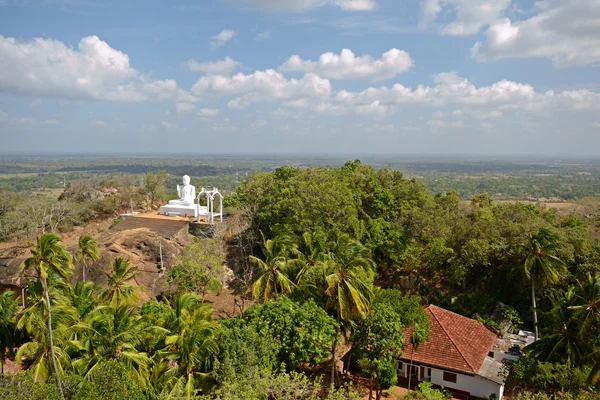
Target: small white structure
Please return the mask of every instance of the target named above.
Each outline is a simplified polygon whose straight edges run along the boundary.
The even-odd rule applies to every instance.
[[[207,190],[203,187],[197,197],[197,211],[196,215],[199,221],[201,217],[204,217],[205,221],[213,225],[215,217],[219,217],[221,223],[223,219],[223,197],[217,188],[213,188],[212,190]],[[214,203],[216,198],[218,198],[219,209],[218,212],[215,212]],[[206,206],[201,206],[201,198],[205,196],[206,202]]]
[[[495,360],[492,350],[496,340],[496,335],[479,322],[433,305],[429,305],[425,310],[431,322],[430,339],[422,344],[413,352],[409,339],[413,328],[406,329],[405,347],[402,359],[397,361],[397,371],[400,380],[406,381],[411,375],[411,386],[416,384],[420,381],[427,381],[450,390],[456,395],[488,398],[493,395],[499,400],[503,397],[505,376],[503,364]],[[412,369],[409,367],[412,359]]]
[[[166,205],[160,207],[159,214],[173,216],[185,216],[183,215],[198,217],[198,209],[194,202],[196,196],[195,187],[196,186],[190,185],[190,178],[187,174],[182,177],[183,186],[177,185],[177,191],[179,196],[179,200],[172,200]]]

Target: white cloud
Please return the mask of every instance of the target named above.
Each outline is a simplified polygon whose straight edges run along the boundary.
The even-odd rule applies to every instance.
[[[218,114],[219,116],[219,111],[220,110],[216,109],[203,108],[198,111],[197,116],[201,118],[212,118],[217,116]]]
[[[282,71],[290,71],[310,73],[314,73],[322,77],[333,79],[348,79],[371,78],[374,80],[379,80],[388,79],[408,70],[413,66],[413,61],[407,52],[395,48],[383,53],[380,59],[374,60],[368,55],[360,56],[357,57],[350,49],[343,49],[339,55],[331,52],[325,53],[320,56],[318,61],[304,60],[297,55],[291,57],[278,69]]]
[[[101,127],[105,127],[107,125],[105,121],[101,120],[93,120],[92,122],[91,120],[89,124],[92,126]]]
[[[225,29],[215,36],[211,37],[211,47],[214,49],[219,48],[225,45],[226,44],[238,34],[233,30]]]
[[[536,3],[537,13],[533,16],[522,21],[512,21],[507,18],[491,25],[485,32],[485,40],[474,45],[472,49],[472,55],[480,61],[492,61],[504,58],[518,58],[533,57],[550,58],[554,66],[559,67],[579,66],[600,63],[600,0],[544,0]]]
[[[263,10],[271,12],[279,11],[292,12],[303,12],[311,9],[328,5],[336,6],[349,11],[370,11],[376,8],[377,4],[376,0],[230,0],[239,3],[246,4],[257,7]]]
[[[591,122],[593,123],[591,124],[593,128],[599,128],[600,130],[600,121],[593,121],[595,122]]]
[[[511,0],[421,0],[422,20],[421,22],[423,26],[429,25],[433,22],[438,22],[441,26],[441,33],[447,35],[460,36],[476,34],[486,25],[495,23],[502,19],[505,11],[511,3]],[[444,20],[445,15],[451,15],[454,19],[450,21]]]
[[[174,110],[176,114],[184,114],[192,111],[196,108],[195,104],[184,102],[179,102],[175,104]]]
[[[59,124],[59,120],[55,119],[56,118],[52,118],[44,121],[44,124],[51,125],[55,125]]]
[[[34,107],[39,106],[41,104],[41,100],[39,99],[35,99],[31,102],[31,106]]]
[[[162,120],[160,123],[163,128],[167,130],[172,130],[178,127],[176,126],[178,125],[169,122],[167,121]]]
[[[225,57],[222,61],[208,62],[201,63],[197,61],[192,59],[188,60],[185,64],[189,70],[194,71],[204,72],[210,74],[217,74],[228,75],[234,72],[238,69],[241,64],[230,57]]]
[[[0,91],[26,95],[45,95],[78,100],[87,99],[136,102],[152,99],[160,100],[172,97],[177,93],[177,83],[173,80],[152,80],[130,67],[128,55],[112,48],[96,36],[85,37],[79,42],[77,50],[57,40],[42,38],[22,40],[0,36]]]
[[[219,75],[211,75],[203,77],[192,87],[192,93],[197,96],[215,95],[220,96],[235,96],[237,105],[246,104],[262,101],[284,101],[292,102],[304,99],[324,98],[331,96],[331,85],[329,81],[314,74],[306,74],[300,79],[286,79],[280,72],[270,69],[265,71],[258,71],[248,75],[239,73],[231,77]]]
[[[370,11],[376,8],[376,2],[373,0],[338,0],[334,3],[340,7],[346,10],[355,11]]]

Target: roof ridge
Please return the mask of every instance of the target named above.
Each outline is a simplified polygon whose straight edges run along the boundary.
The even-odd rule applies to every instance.
[[[463,353],[460,348],[454,340],[453,338],[448,332],[445,327],[435,314],[434,309],[435,308],[445,310],[432,304],[429,305],[429,306],[431,313],[439,324],[446,335],[458,351],[461,356],[465,361],[468,366],[470,367],[474,374],[477,374],[478,372],[468,360]],[[461,316],[462,317],[466,318],[467,317]],[[433,306],[434,308],[430,307]],[[459,315],[461,314],[456,314]]]

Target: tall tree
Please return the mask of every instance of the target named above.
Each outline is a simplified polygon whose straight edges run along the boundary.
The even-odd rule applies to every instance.
[[[328,257],[324,267],[326,287],[325,293],[329,298],[328,306],[335,311],[339,328],[343,324],[348,325],[352,318],[364,318],[369,312],[370,304],[373,297],[372,285],[374,274],[374,264],[369,255],[369,251],[359,242],[351,240],[345,235],[338,239],[333,252]],[[332,360],[331,381],[335,382],[336,353],[337,338],[332,347]]]
[[[410,366],[408,371],[409,375],[408,389],[410,392],[410,388],[412,373],[412,369],[414,353],[418,350],[419,346],[428,338],[429,333],[428,328],[422,324],[415,322],[413,325],[413,330],[409,338],[411,345],[411,355]]]
[[[249,256],[250,261],[258,266],[261,274],[255,279],[251,286],[252,294],[256,298],[262,295],[265,302],[274,294],[276,298],[279,294],[290,293],[296,285],[289,277],[290,270],[295,261],[290,259],[290,255],[297,246],[288,238],[280,236],[273,239],[266,240],[263,234],[263,238],[265,249],[265,261],[255,256]]]
[[[524,245],[527,251],[527,255],[523,263],[523,272],[526,279],[531,281],[531,287],[532,307],[534,323],[535,340],[539,338],[537,307],[536,302],[535,291],[537,286],[557,283],[560,277],[560,274],[567,270],[564,262],[557,256],[559,237],[547,228],[541,228],[538,232],[529,234],[528,242]]]
[[[78,241],[78,249],[75,255],[75,259],[81,260],[83,267],[83,281],[86,282],[86,269],[88,266],[88,262],[93,262],[98,260],[100,256],[100,249],[98,243],[90,234],[81,235]]]
[[[68,251],[61,245],[62,241],[61,237],[55,234],[45,234],[38,237],[36,244],[30,249],[31,257],[27,258],[23,263],[26,269],[33,269],[42,286],[47,308],[47,322],[52,362],[57,381],[57,384],[62,397],[64,399],[62,384],[56,362],[52,332],[52,324],[51,305],[47,281],[49,274],[55,274],[60,278],[66,280],[72,271],[73,267],[72,258]]]

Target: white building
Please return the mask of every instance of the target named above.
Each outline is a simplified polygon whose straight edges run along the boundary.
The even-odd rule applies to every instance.
[[[503,397],[505,374],[501,363],[495,360],[492,350],[496,342],[496,334],[492,332],[483,324],[479,322],[430,304],[425,310],[430,318],[431,324],[429,340],[421,344],[413,354],[409,338],[413,330],[407,328],[403,358],[397,362],[399,380],[407,382],[411,358],[413,363],[412,370],[411,387],[421,381],[428,381],[437,386],[442,386],[452,392],[455,397],[468,398],[472,396],[489,398],[492,394],[499,400]]]

